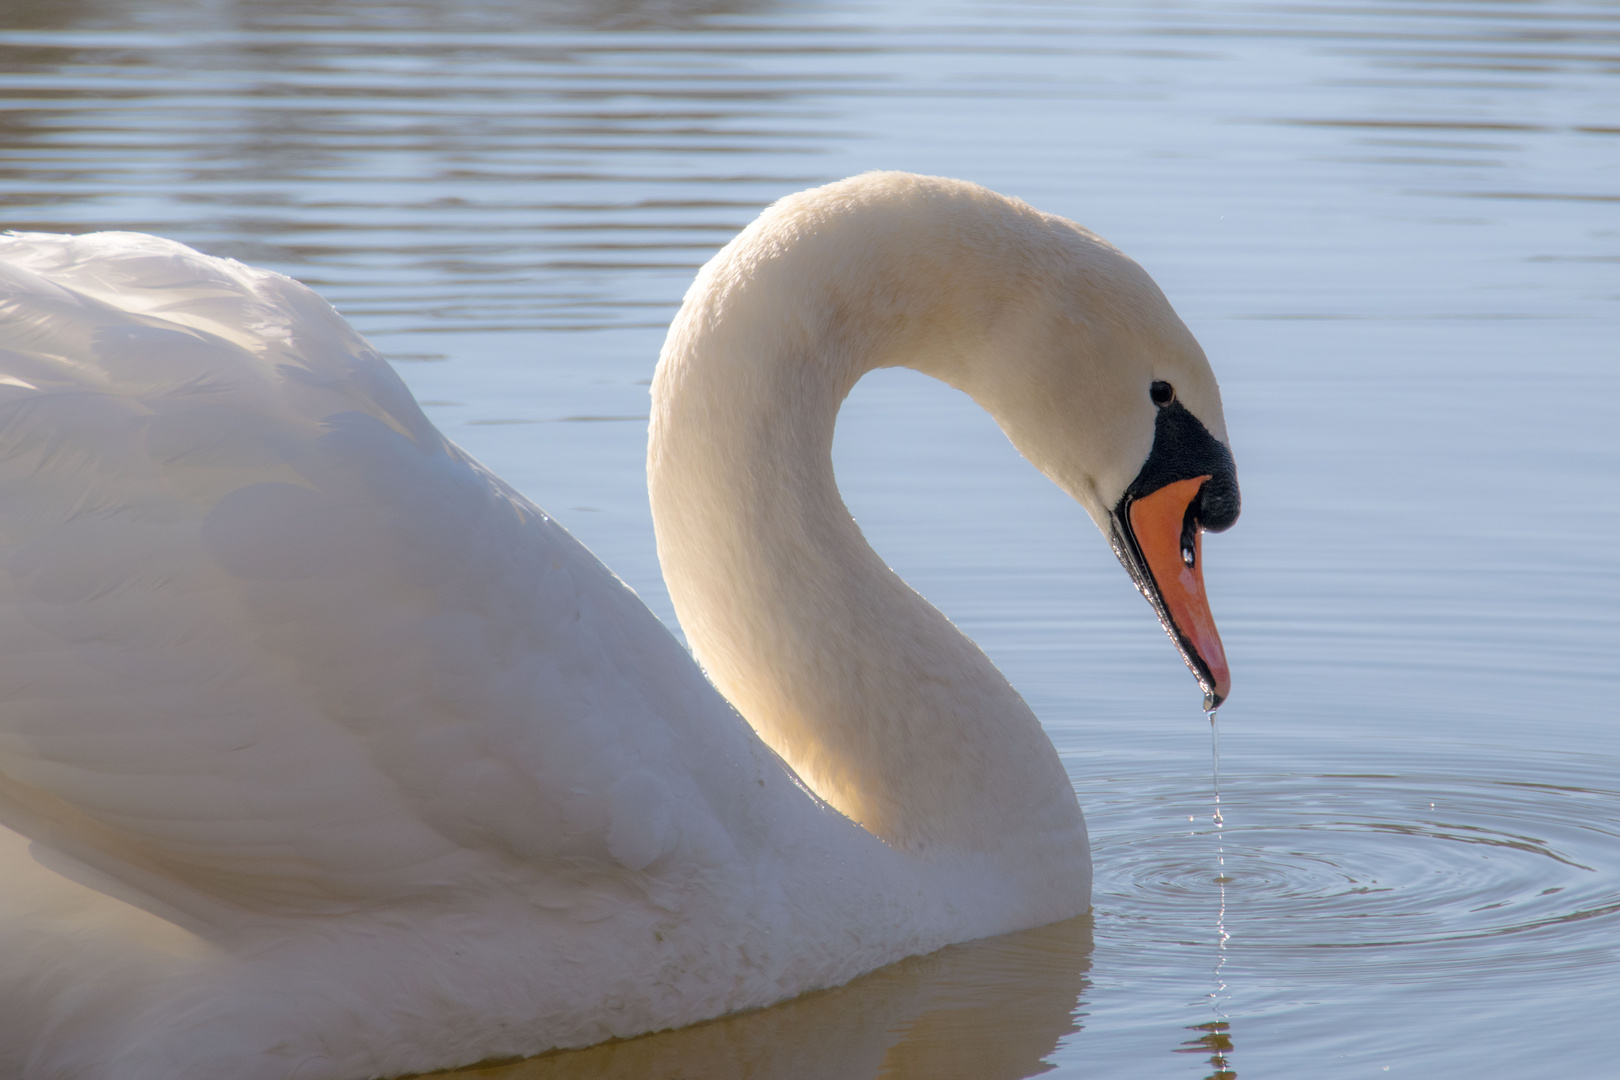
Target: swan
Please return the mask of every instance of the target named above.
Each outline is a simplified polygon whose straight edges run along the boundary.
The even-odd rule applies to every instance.
[[[768,1005],[946,945],[1072,918],[1090,907],[1091,864],[1084,819],[1064,769],[1030,709],[979,649],[881,562],[838,497],[830,453],[838,404],[867,370],[905,364],[965,391],[990,413],[1025,457],[1089,510],[1216,707],[1229,694],[1229,671],[1203,590],[1201,532],[1230,526],[1240,503],[1217,384],[1200,346],[1141,267],[1080,226],[967,182],[874,172],[781,199],[701,269],[670,329],[653,382],[647,473],[660,561],[691,652],[573,536],[435,430],[385,360],[315,294],[288,278],[139,234],[7,236],[0,273],[0,1074],[101,1080],[389,1076],[593,1043]]]

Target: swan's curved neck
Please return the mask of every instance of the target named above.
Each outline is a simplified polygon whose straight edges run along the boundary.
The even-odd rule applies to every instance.
[[[962,239],[887,216],[864,224],[894,233],[858,249],[882,255],[850,258],[847,230],[864,227],[848,215],[829,223],[795,218],[746,233],[701,274],[670,333],[655,382],[648,474],[660,559],[680,619],[697,657],[732,703],[822,797],[892,845],[915,852],[979,852],[1078,868],[1087,864],[1084,825],[1063,767],[1027,705],[977,646],[893,573],[867,544],[837,492],[830,455],[838,406],[861,375],[876,367],[905,363],[963,386],[974,354],[988,346],[1001,300],[981,284],[998,276],[961,273]],[[784,239],[793,243],[792,259],[781,257]]]

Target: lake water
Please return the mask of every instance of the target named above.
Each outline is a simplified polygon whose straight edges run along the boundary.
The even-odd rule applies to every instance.
[[[1220,720],[1223,829],[1212,823],[1210,736],[1194,682],[1084,514],[1026,466],[969,401],[916,375],[884,372],[859,385],[841,418],[836,460],[847,500],[880,553],[985,647],[1040,714],[1068,765],[1091,825],[1099,877],[1090,919],[909,962],[845,989],[716,1025],[488,1071],[516,1077],[1165,1077],[1611,1077],[1620,1069],[1620,424],[1620,5],[1602,0],[1248,3],[569,0],[8,0],[0,9],[0,198],[9,228],[149,230],[297,276],[323,292],[393,360],[443,429],[562,520],[672,622],[654,554],[642,473],[647,383],[666,324],[695,268],[774,197],[876,166],[971,178],[1089,225],[1144,263],[1203,342],[1221,379],[1246,507],[1237,528],[1206,543],[1209,585],[1235,678]]]

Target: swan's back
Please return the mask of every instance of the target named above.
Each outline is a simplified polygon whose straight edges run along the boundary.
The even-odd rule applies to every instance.
[[[440,438],[389,367],[314,294],[283,277],[208,258],[157,239],[114,235],[36,241],[8,270],[6,382],[0,385],[6,567],[0,664],[6,809],[26,832],[45,819],[95,855],[252,909],[320,910],[363,898],[451,887],[508,859],[612,862],[613,781],[668,756],[641,726],[630,742],[612,719],[645,720],[646,702],[602,700],[634,689],[633,673],[596,671],[628,648],[656,652],[656,628],[636,625],[624,590],[562,530]],[[665,839],[629,827],[618,854],[637,870],[661,854]],[[559,791],[590,791],[602,805],[568,808]]]

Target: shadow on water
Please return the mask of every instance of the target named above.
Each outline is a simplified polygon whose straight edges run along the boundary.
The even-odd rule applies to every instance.
[[[696,1026],[503,1064],[482,1066],[434,1075],[497,1080],[911,1080],[1022,1080],[1050,1070],[1047,1060],[1063,1037],[1075,1033],[1093,946],[1093,922],[1089,914],[1064,923],[956,946],[896,963],[839,988],[809,994],[771,1008],[742,1013]]]

